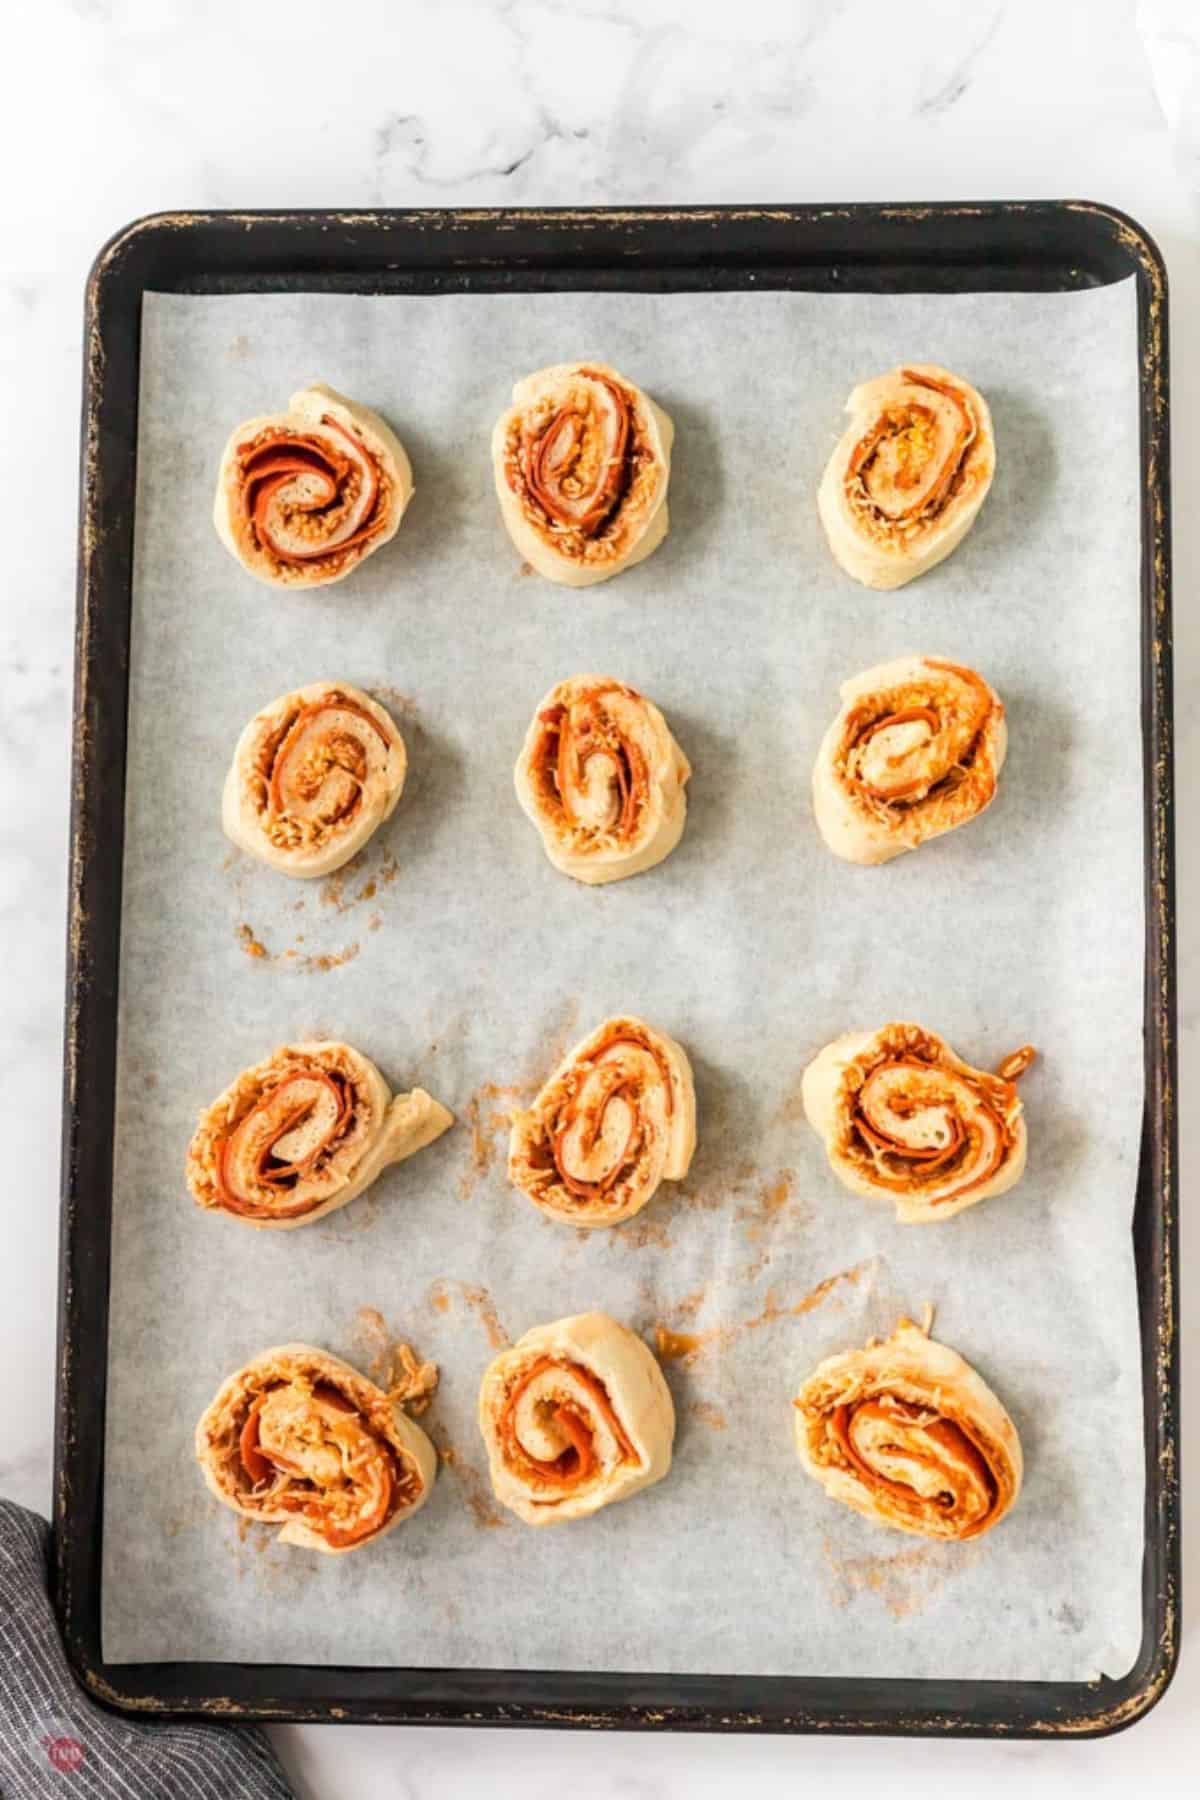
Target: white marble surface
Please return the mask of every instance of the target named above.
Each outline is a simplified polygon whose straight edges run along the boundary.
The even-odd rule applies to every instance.
[[[4,1129],[20,1179],[1,1188],[0,1341],[8,1373],[0,1491],[46,1510],[50,1473],[62,986],[81,292],[95,247],[130,217],[160,208],[479,203],[778,201],[1086,196],[1131,210],[1160,242],[1170,267],[1173,300],[1183,1192],[1194,1188],[1200,1145],[1188,1117],[1200,1072],[1200,869],[1194,791],[1200,768],[1200,518],[1200,6],[1177,0],[738,0],[736,7],[699,0],[439,0],[361,0],[351,8],[294,0],[285,8],[216,0],[41,0],[7,18],[5,105],[0,111],[0,366],[8,427],[0,444],[0,489],[16,526],[0,601],[0,917],[6,973],[0,1023]],[[498,1793],[665,1800],[727,1793],[731,1783],[774,1796],[829,1778],[845,1796],[873,1792],[901,1766],[905,1784],[968,1782],[985,1795],[1014,1780],[1038,1795],[1084,1780],[1095,1794],[1193,1792],[1200,1755],[1200,1662],[1191,1631],[1176,1685],[1149,1720],[1115,1741],[1065,1746],[666,1739],[421,1731],[283,1729],[276,1738],[302,1792],[322,1800]],[[1200,1441],[1200,1399],[1185,1391],[1187,1450]],[[1185,1611],[1195,1613],[1200,1595],[1194,1557],[1185,1572]],[[1199,1343],[1190,1307],[1183,1338],[1185,1363]],[[1196,1233],[1185,1231],[1185,1261],[1197,1262]],[[1199,1485],[1184,1515],[1200,1522]]]

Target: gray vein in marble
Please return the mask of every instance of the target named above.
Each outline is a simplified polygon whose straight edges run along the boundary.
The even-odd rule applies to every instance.
[[[518,175],[552,144],[559,141],[569,149],[591,136],[589,126],[567,121],[557,109],[536,93],[528,58],[536,48],[534,28],[525,20],[520,0],[494,6],[491,12],[510,40],[509,97],[525,104],[528,114],[527,124],[493,125],[476,154],[449,170],[434,167],[442,133],[435,133],[426,114],[400,111],[387,117],[373,135],[373,191],[381,204],[395,194],[397,168],[420,187],[442,190],[459,189],[491,180],[505,182]],[[611,23],[626,26],[629,22],[613,13]]]
[[[975,65],[998,32],[1005,13],[1004,0],[1000,0],[982,30],[946,73],[936,66],[927,71],[920,84],[915,109],[918,116],[932,118],[945,114],[961,100],[969,88]],[[975,9],[964,10],[963,17],[976,17]]]
[[[771,155],[781,129],[796,125],[815,103],[818,88],[810,69],[812,47],[845,12],[845,0],[812,0],[797,9],[793,32],[757,38],[712,29],[704,12],[652,25],[614,5],[568,11],[539,0],[509,0],[488,10],[502,34],[498,74],[504,85],[504,108],[485,132],[474,117],[454,140],[435,108],[397,110],[386,115],[371,136],[371,193],[377,203],[393,202],[407,186],[440,192],[492,186],[499,201],[517,200],[550,187],[578,199],[654,199],[685,175],[698,151],[723,168],[734,159]],[[551,82],[540,54],[544,33],[558,23],[597,27],[605,49],[591,83]]]
[[[398,114],[389,118],[376,130],[374,140],[375,186],[377,197],[382,204],[394,186],[388,164],[397,160],[407,176],[424,188],[456,189],[492,178],[505,179],[518,173],[552,140],[565,137],[586,138],[586,129],[567,133],[553,120],[546,116],[541,117],[536,137],[515,155],[481,162],[443,175],[434,173],[429,165],[433,154],[428,123],[420,114]],[[497,141],[494,133],[489,136],[489,146]]]
[[[668,192],[680,171],[718,131],[739,157],[764,153],[774,145],[778,121],[796,122],[813,102],[814,90],[799,68],[800,54],[816,32],[798,40],[774,39],[739,46],[736,66],[695,60],[696,37],[673,23],[647,33],[638,45],[605,134],[610,167],[627,171],[619,192],[633,199],[657,198]],[[832,7],[821,10],[822,23],[834,16]]]

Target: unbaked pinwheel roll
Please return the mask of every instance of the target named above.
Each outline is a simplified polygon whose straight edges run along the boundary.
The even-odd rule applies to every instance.
[[[528,1524],[542,1526],[588,1516],[613,1501],[626,1499],[662,1478],[670,1469],[675,1423],[672,1398],[655,1356],[639,1337],[604,1313],[590,1312],[534,1328],[494,1359],[484,1374],[479,1401],[479,1417],[496,1498]]]
[[[1012,1187],[1020,1178],[1026,1163],[1026,1129],[1015,1083],[1035,1057],[1030,1045],[1013,1053],[994,1075],[964,1063],[938,1035],[912,1023],[896,1022],[872,1032],[848,1033],[825,1047],[803,1072],[802,1097],[806,1118],[823,1139],[830,1164],[841,1182],[859,1195],[894,1200],[897,1220],[907,1223],[935,1223]]]
[[[633,689],[606,676],[578,675],[557,684],[542,700],[528,731],[514,774],[518,802],[540,832],[547,857],[557,869],[586,884],[600,885],[640,873],[660,863],[679,844],[686,817],[686,785],[692,770],[657,706]]]
[[[829,1494],[875,1523],[925,1537],[962,1542],[992,1529],[1014,1506],[1023,1480],[1022,1452],[1015,1426],[999,1400],[963,1358],[905,1318],[891,1337],[823,1360],[806,1380],[795,1400],[795,1445],[802,1464]]]
[[[674,427],[670,419],[647,395],[612,368],[600,363],[571,363],[543,369],[515,384],[512,405],[497,422],[492,441],[494,479],[504,522],[517,549],[536,571],[559,584],[580,588],[606,580],[647,557],[665,538],[668,528],[667,494]]]
[[[647,1204],[663,1180],[681,1181],[687,1174],[696,1143],[695,1100],[692,1072],[686,1053],[674,1040],[630,1015],[610,1018],[570,1051],[527,1110],[514,1113],[509,1146],[509,1179],[549,1218],[588,1228],[614,1225],[633,1216]]]
[[[289,1229],[312,1223],[361,1195],[388,1165],[403,1161],[441,1136],[453,1124],[453,1115],[420,1087],[393,1098],[376,1064],[344,1042],[327,1041],[285,1045],[240,1075],[202,1114],[188,1151],[187,1180],[197,1204],[261,1228]]]
[[[310,589],[344,579],[363,559],[394,537],[413,491],[411,464],[398,438],[377,414],[318,382],[292,395],[287,413],[252,418],[235,428],[222,454],[214,506],[214,524],[223,544],[253,576],[271,586]]]
[[[349,683],[320,682],[281,696],[255,715],[240,736],[222,794],[223,831],[236,845],[284,874],[300,878],[323,877],[349,862],[397,807],[404,785],[407,763],[404,739],[385,708]]]
[[[974,671],[946,660],[912,655],[869,669],[841,686],[842,708],[824,737],[813,773],[815,819],[826,843],[838,856],[857,864],[880,864],[973,819],[992,802],[1008,745],[1004,706],[995,691]]]
[[[403,1405],[340,1359],[300,1342],[265,1351],[226,1380],[196,1426],[195,1452],[208,1486],[216,1498],[246,1519],[283,1526],[277,1537],[284,1543],[333,1554],[355,1550],[385,1534],[422,1507],[436,1478],[437,1456],[429,1437],[405,1413]]]
[[[899,588],[949,556],[969,530],[992,483],[996,457],[991,415],[983,397],[965,381],[937,365],[908,364],[855,387],[846,405],[852,420],[828,462],[818,493],[818,508],[834,557],[849,575],[872,589]]]

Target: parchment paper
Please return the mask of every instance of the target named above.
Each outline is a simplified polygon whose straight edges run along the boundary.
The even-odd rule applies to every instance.
[[[144,321],[125,870],[103,1594],[106,1657],[1076,1680],[1125,1671],[1138,1646],[1142,1479],[1140,1374],[1130,1227],[1141,1113],[1142,936],[1135,300],[1126,285],[1072,295],[889,296],[571,294],[405,298],[147,296]],[[427,1425],[448,1457],[428,1507],[379,1546],[340,1560],[284,1549],[207,1498],[191,1453],[193,1425],[224,1375],[265,1346],[302,1337],[369,1366],[379,1325],[442,1365]],[[793,1458],[791,1396],[813,1363],[932,1302],[936,1332],[977,1365],[1012,1410],[1025,1447],[1028,1483],[1013,1517],[979,1544],[948,1548],[880,1531],[829,1501]],[[481,1372],[503,1334],[589,1307],[702,1338],[690,1359],[667,1364],[680,1422],[670,1478],[586,1523],[538,1533],[494,1508],[473,1411]],[[1023,1084],[1032,1149],[1021,1186],[936,1228],[910,1228],[836,1184],[798,1105],[804,1063],[839,1031],[916,1017],[985,1067],[1028,1039],[1043,1055]],[[397,1087],[421,1080],[459,1115],[459,1127],[332,1220],[293,1234],[259,1233],[197,1210],[184,1188],[184,1154],[197,1112],[242,1068],[283,1040],[341,1035],[374,1056]],[[637,571],[579,595],[522,572],[491,494],[488,436],[517,376],[578,354],[606,358],[644,385],[677,421],[669,540]],[[810,816],[809,772],[843,677],[908,650],[978,665],[1007,701],[1012,743],[997,802],[984,819],[881,870],[850,868],[824,850]],[[293,598],[256,585],[220,548],[208,515],[225,434],[316,376],[383,411],[411,451],[417,494],[398,538],[343,585]],[[975,530],[947,564],[896,595],[868,593],[835,568],[816,518],[814,493],[853,383],[907,359],[941,360],[980,385],[996,416],[999,474]],[[691,1175],[625,1227],[588,1235],[545,1221],[505,1183],[503,1111],[604,1015],[628,1008],[682,1039],[698,1073],[699,1147]],[[533,707],[554,680],[583,669],[626,678],[660,703],[695,768],[682,846],[650,875],[591,891],[553,872],[511,792],[511,768]],[[230,851],[218,826],[221,784],[239,729],[272,696],[318,678],[351,679],[392,705],[410,746],[410,782],[397,813],[354,869],[324,885],[295,884]]]

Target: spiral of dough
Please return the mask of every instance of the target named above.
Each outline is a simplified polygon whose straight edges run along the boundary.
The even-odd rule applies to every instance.
[[[320,1041],[281,1046],[266,1059],[246,1070],[203,1112],[188,1150],[187,1181],[198,1204],[256,1227],[286,1229],[307,1225],[357,1198],[391,1164],[404,1160],[439,1137],[454,1122],[451,1114],[420,1087],[393,1097],[377,1066],[343,1041]]]
[[[643,391],[610,366],[600,363],[569,363],[543,369],[515,384],[511,406],[498,420],[492,439],[493,473],[503,521],[518,551],[543,577],[579,589],[605,580],[643,560],[661,543],[668,529],[667,495],[674,428],[670,419]]]
[[[278,1537],[284,1542],[330,1554],[358,1549],[410,1517],[426,1500],[436,1477],[437,1457],[429,1438],[403,1410],[403,1405],[340,1359],[300,1342],[263,1351],[224,1382],[197,1425],[194,1450],[209,1488],[221,1502],[249,1520],[283,1525]]]
[[[818,493],[818,509],[834,557],[846,572],[868,587],[887,590],[902,586],[946,558],[966,536],[985,499],[995,472],[996,448],[988,404],[970,384],[939,365],[910,363],[855,387],[846,404],[851,421],[829,460]]]
[[[603,1312],[590,1312],[536,1327],[495,1358],[485,1373],[479,1398],[479,1420],[496,1497],[529,1525],[547,1525],[582,1517],[659,1481],[670,1469],[675,1420],[670,1392],[654,1355],[639,1337]]]
[[[528,1108],[513,1115],[509,1152],[509,1178],[547,1217],[585,1227],[603,1227],[627,1220],[647,1204],[663,1180],[681,1180],[686,1175],[695,1146],[695,1096],[691,1069],[685,1052],[674,1040],[631,1015],[610,1018],[572,1049]]]
[[[236,427],[223,449],[212,516],[220,540],[250,574],[266,584],[282,588],[311,588],[339,581],[395,535],[413,491],[411,465],[398,437],[376,413],[319,382],[294,393],[285,413],[255,417]]]
[[[233,843],[280,872],[303,879],[325,876],[347,863],[393,813],[403,790],[408,760],[403,738],[386,709],[349,683],[318,682],[283,695],[258,712],[240,736],[223,791],[221,824]]]
[[[540,833],[547,858],[558,869],[584,884],[599,885],[633,876],[660,863],[679,843],[687,816],[685,787],[692,769],[657,706],[628,685],[602,676],[578,675],[557,684],[541,701],[527,734],[514,776],[519,803]]]
[[[808,1376],[795,1400],[795,1446],[802,1464],[830,1495],[876,1523],[934,1539],[965,1541],[992,1529],[1015,1504],[1022,1482],[1022,1452],[1015,1426],[997,1397],[962,1357],[904,1318],[891,1337],[827,1358]]]
[[[807,1067],[801,1084],[805,1115],[823,1139],[830,1164],[843,1184],[863,1196],[893,1200],[898,1220],[908,1223],[934,1223],[1013,1187],[1024,1171],[1027,1146],[1026,1127],[1015,1083],[1035,1057],[1029,1045],[1009,1056],[996,1074],[975,1068],[958,1057],[940,1036],[914,1023],[894,1022],[870,1033],[849,1033],[829,1043]]]

